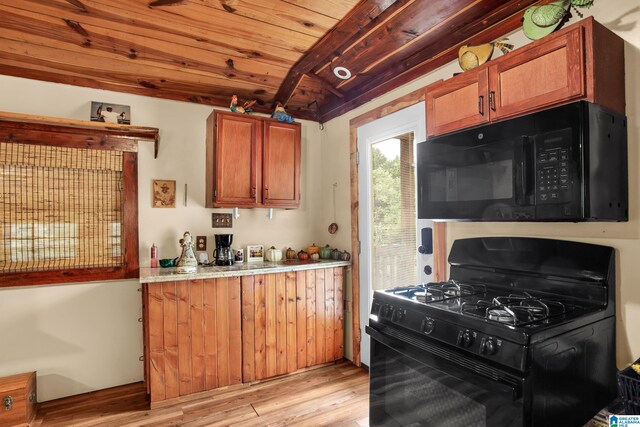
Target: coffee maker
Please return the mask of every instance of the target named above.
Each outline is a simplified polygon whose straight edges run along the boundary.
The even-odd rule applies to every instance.
[[[233,234],[214,234],[216,246],[216,248],[214,251],[215,264],[219,266],[228,266],[234,264],[234,255],[231,247],[233,239]]]

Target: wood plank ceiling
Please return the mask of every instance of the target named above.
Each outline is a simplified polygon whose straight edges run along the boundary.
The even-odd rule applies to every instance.
[[[286,104],[288,111],[298,118],[327,121],[454,59],[461,44],[489,42],[519,27],[523,10],[538,0],[167,0],[0,0],[0,73],[28,78],[226,107],[234,93],[242,100],[257,99],[256,111],[269,113],[277,100]],[[346,67],[353,76],[347,80],[338,79],[332,72],[337,67]]]

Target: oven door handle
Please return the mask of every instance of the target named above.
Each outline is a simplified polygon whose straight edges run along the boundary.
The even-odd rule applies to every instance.
[[[452,357],[446,358],[433,353],[425,348],[420,348],[408,342],[388,336],[369,326],[364,327],[371,338],[399,353],[411,358],[428,367],[465,381],[470,382],[484,389],[503,394],[511,394],[514,402],[522,396],[522,389],[524,380],[502,373],[502,375],[490,376],[481,372],[469,370],[470,368],[454,362],[457,357]],[[447,350],[441,349],[444,354],[454,355]],[[506,377],[509,377],[509,383],[505,382]],[[464,375],[460,375],[461,370],[464,371]],[[478,365],[485,365],[479,362]]]

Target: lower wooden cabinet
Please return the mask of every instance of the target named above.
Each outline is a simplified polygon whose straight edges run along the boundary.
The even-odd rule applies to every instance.
[[[144,285],[146,324],[145,330],[147,386],[152,402],[168,399],[242,382],[241,345],[240,278],[228,278],[152,283]]]
[[[163,400],[243,382],[251,382],[285,374],[304,368],[341,359],[343,355],[343,297],[344,267],[226,278],[143,284],[145,356],[145,377],[152,404]]]

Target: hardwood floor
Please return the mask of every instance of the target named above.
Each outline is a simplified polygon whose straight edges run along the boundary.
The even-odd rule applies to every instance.
[[[363,427],[368,425],[368,373],[348,361],[258,383],[237,385],[176,399],[151,410],[142,382],[43,403],[32,426],[101,426],[105,427],[144,426],[247,426],[344,426]]]

